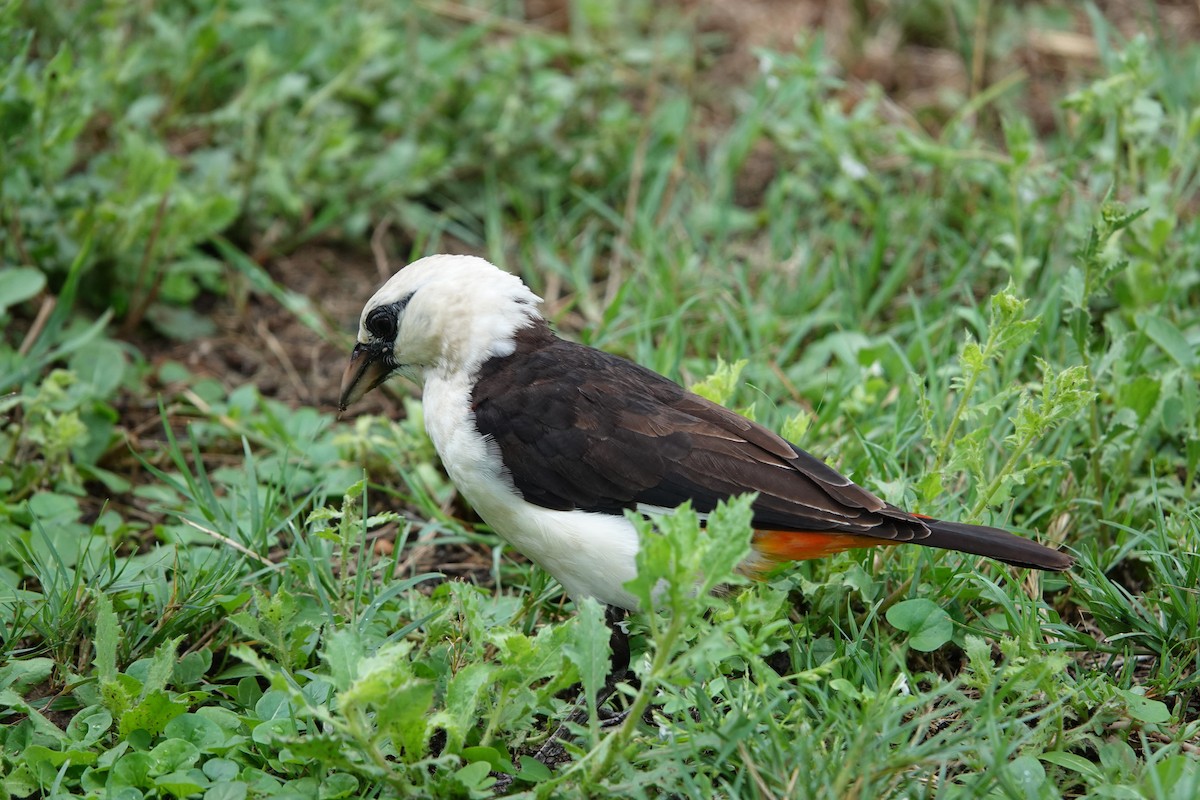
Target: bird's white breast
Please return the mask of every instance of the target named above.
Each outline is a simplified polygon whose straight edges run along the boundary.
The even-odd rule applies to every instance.
[[[515,548],[555,577],[572,598],[592,597],[601,602],[629,609],[636,609],[636,600],[622,586],[636,575],[637,532],[625,517],[598,513],[547,509],[525,501],[505,473],[498,446],[479,433],[470,404],[471,379],[461,371],[447,375],[428,375],[423,396],[426,428],[448,473],[463,496],[495,532]]]

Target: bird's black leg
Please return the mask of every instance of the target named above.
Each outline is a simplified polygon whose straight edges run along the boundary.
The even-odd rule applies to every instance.
[[[618,683],[629,675],[630,657],[630,642],[624,623],[627,613],[625,609],[610,605],[606,607],[605,620],[610,629],[610,669],[603,686],[596,695],[597,711],[613,694]],[[588,711],[585,695],[582,690],[571,712],[534,756],[539,761],[548,765],[560,763],[566,753],[562,741],[569,732],[568,724],[580,724],[586,721]],[[601,725],[607,727],[618,725],[625,719],[625,713],[608,713],[600,719]]]
[[[617,683],[629,672],[630,662],[630,646],[629,637],[624,623],[627,616],[627,611],[616,606],[608,605],[605,612],[605,620],[610,630],[610,670],[604,686],[610,693]]]

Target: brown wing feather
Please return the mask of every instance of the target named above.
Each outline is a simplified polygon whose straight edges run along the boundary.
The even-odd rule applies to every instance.
[[[685,390],[655,373],[616,356],[558,339],[541,325],[518,334],[518,351],[511,356],[493,359],[483,366],[472,399],[478,429],[497,443],[515,486],[528,501],[550,508],[616,513],[642,505],[672,508],[689,499],[699,512],[711,511],[719,501],[738,494],[757,492],[754,525],[781,530],[846,532],[906,542],[930,535],[923,521],[893,509],[825,464],[763,427]]]

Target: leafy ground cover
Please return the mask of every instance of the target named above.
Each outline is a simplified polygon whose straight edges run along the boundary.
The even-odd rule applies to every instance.
[[[823,4],[651,3],[52,3],[23,0],[0,9],[0,322],[0,792],[13,797],[727,796],[732,797],[1195,797],[1200,791],[1200,558],[1200,269],[1200,55],[1197,10],[1186,4],[862,3],[836,14]],[[798,567],[720,598],[678,589],[633,622],[638,682],[620,697],[636,713],[609,729],[591,713],[560,764],[532,759],[582,688],[591,705],[608,661],[600,608],[575,604],[503,545],[460,503],[436,461],[409,386],[374,394],[362,415],[337,421],[332,402],[358,310],[382,278],[412,257],[443,250],[476,252],[525,275],[565,334],[633,358],[781,430],[891,501],[934,515],[1007,525],[1078,554],[1072,573],[1047,577],[919,548],[848,554]],[[735,502],[705,532],[684,512],[650,532],[636,591],[725,579],[747,545],[746,506]]]

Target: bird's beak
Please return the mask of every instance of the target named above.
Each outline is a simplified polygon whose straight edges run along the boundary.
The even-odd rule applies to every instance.
[[[351,405],[390,376],[391,371],[385,357],[386,351],[381,347],[358,343],[354,347],[342,378],[339,403],[339,413],[343,412]]]

